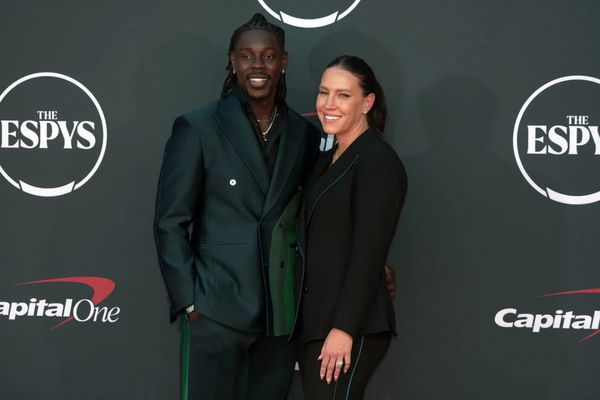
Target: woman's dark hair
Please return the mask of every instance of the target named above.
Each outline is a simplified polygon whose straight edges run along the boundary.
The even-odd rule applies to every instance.
[[[235,49],[239,40],[243,33],[252,30],[263,30],[272,33],[280,46],[282,52],[285,52],[285,33],[282,28],[268,22],[262,14],[256,13],[250,20],[235,30],[230,40],[229,49],[227,55],[228,59],[228,63],[225,69],[228,73],[223,85],[221,97],[226,97],[231,91],[236,82],[236,78],[233,72],[233,67],[229,56]],[[285,75],[281,74],[279,81],[275,101],[277,105],[284,100],[286,95],[286,88]]]
[[[326,68],[336,67],[347,71],[356,76],[365,96],[371,93],[375,93],[375,101],[367,115],[367,120],[369,127],[375,130],[381,134],[384,132],[387,116],[387,105],[384,92],[381,86],[377,80],[371,67],[362,59],[355,56],[343,55],[336,58],[328,64]]]

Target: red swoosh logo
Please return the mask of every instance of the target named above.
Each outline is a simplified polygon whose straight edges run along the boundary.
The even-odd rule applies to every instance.
[[[568,291],[556,292],[538,296],[540,297],[546,297],[566,295],[579,294],[600,294],[600,288],[593,288],[591,289],[584,289]],[[577,341],[578,343],[582,343],[592,337],[600,333],[600,329]]]
[[[108,297],[114,290],[115,286],[115,282],[109,279],[100,277],[65,277],[63,278],[58,278],[18,283],[14,285],[17,286],[37,284],[57,282],[80,283],[89,286],[92,290],[92,295],[90,299],[94,305],[97,305]],[[61,326],[69,322],[75,318],[72,316],[51,328],[52,330]]]

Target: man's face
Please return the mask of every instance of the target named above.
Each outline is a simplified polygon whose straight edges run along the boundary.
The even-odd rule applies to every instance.
[[[230,54],[230,58],[237,77],[237,81],[241,88],[251,99],[260,100],[269,98],[274,99],[282,71],[286,68],[288,56],[281,48],[274,34],[267,31],[254,29],[244,32],[238,41],[235,50]]]

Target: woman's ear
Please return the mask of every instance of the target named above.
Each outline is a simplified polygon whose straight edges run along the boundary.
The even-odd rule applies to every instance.
[[[363,114],[367,114],[369,112],[373,105],[376,97],[374,93],[369,93],[365,98],[363,104]]]

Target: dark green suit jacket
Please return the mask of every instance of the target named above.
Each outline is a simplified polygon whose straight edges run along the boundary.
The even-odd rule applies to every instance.
[[[288,254],[281,254],[282,248],[278,240],[277,253],[271,254],[273,231],[280,218],[291,198],[300,191],[318,148],[319,131],[292,110],[288,110],[287,126],[281,137],[274,171],[270,178],[257,138],[238,99],[231,95],[176,119],[171,136],[166,145],[158,187],[154,231],[160,265],[171,303],[171,316],[173,320],[187,305],[193,304],[199,313],[224,324],[248,332],[275,334],[285,334],[289,328],[276,328],[274,310],[281,314],[280,299],[274,299],[272,293],[280,298],[288,290],[270,286],[286,281],[272,275],[277,273],[286,275]],[[269,262],[286,261],[282,269],[269,268]],[[288,230],[280,229],[280,235],[288,235]],[[287,212],[295,218],[295,209]]]

